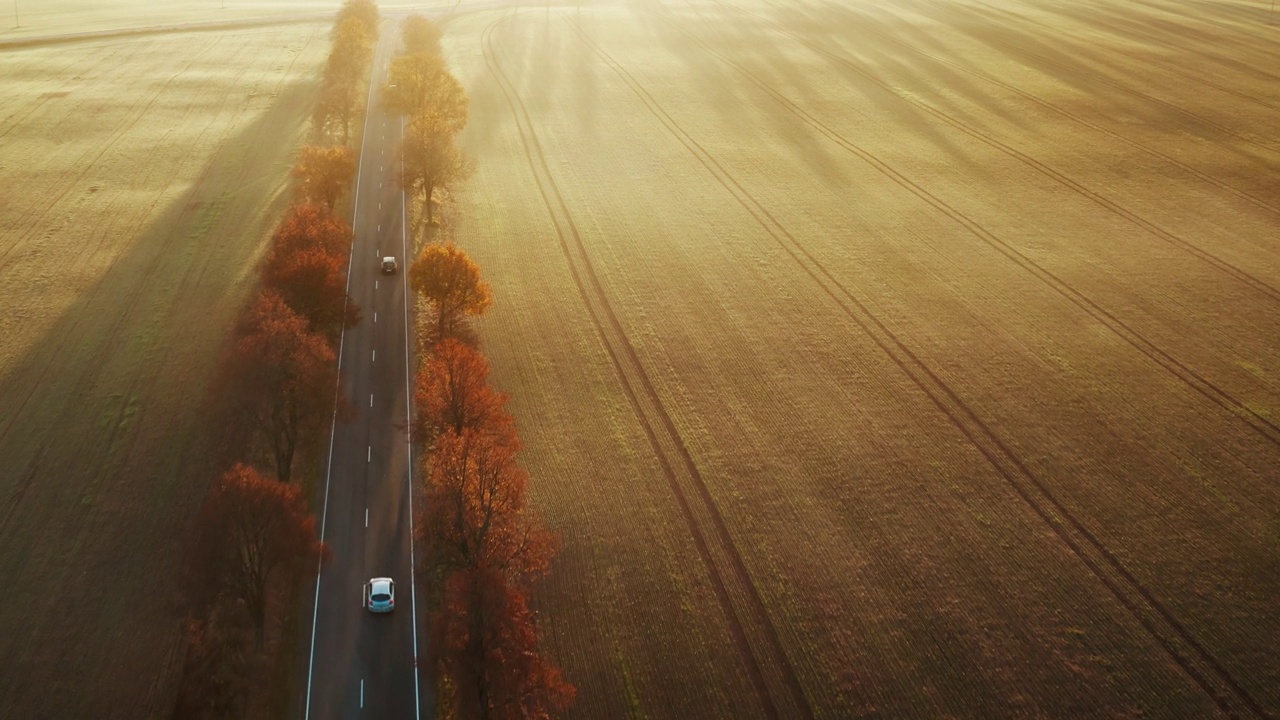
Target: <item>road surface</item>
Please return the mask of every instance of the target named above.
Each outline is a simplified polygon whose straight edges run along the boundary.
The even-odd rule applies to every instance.
[[[385,82],[388,62],[399,43],[398,25],[386,24],[375,53],[370,95],[360,153],[352,226],[355,231],[347,293],[362,310],[362,322],[343,333],[340,350],[341,391],[359,414],[354,420],[334,423],[329,466],[321,501],[323,539],[332,548],[332,558],[317,578],[309,652],[304,719],[340,718],[421,718],[423,690],[415,677],[415,648],[420,651],[425,609],[415,602],[411,570],[411,517],[408,373],[406,251],[404,198],[398,181],[401,121],[381,108],[377,92]],[[390,576],[396,583],[396,609],[389,614],[373,615],[362,607],[362,586],[370,577]],[[396,256],[401,270],[391,276],[379,272],[383,256]]]

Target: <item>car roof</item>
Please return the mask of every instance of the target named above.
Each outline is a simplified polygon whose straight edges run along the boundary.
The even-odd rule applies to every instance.
[[[384,262],[388,261],[392,261],[392,262],[396,261],[394,256],[385,256],[383,259]]]
[[[392,585],[394,581],[390,578],[382,577],[377,578],[372,578],[370,581],[370,585],[377,587],[384,587]]]

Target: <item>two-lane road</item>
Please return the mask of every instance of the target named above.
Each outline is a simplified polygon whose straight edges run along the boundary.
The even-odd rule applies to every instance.
[[[321,535],[334,554],[317,579],[303,716],[308,719],[353,718],[420,718],[421,692],[415,670],[420,627],[412,580],[409,408],[409,361],[404,197],[398,181],[401,120],[380,108],[379,89],[385,84],[388,63],[398,43],[398,33],[385,26],[375,57],[359,161],[352,224],[355,232],[347,292],[362,311],[361,323],[343,333],[340,349],[341,392],[357,413],[355,420],[334,422],[329,455],[329,466],[323,489]],[[362,587],[370,578],[383,576],[396,580],[396,609],[388,614],[373,615],[362,606]],[[380,273],[381,257],[394,256],[401,267],[395,275]]]

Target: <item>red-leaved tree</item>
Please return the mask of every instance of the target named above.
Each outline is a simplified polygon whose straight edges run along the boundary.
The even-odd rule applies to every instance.
[[[453,338],[446,338],[435,345],[417,376],[415,397],[418,414],[418,434],[429,441],[447,430],[460,435],[465,429],[498,428],[511,423],[511,417],[504,412],[507,397],[488,386],[489,364],[478,350]]]
[[[315,571],[327,548],[316,539],[314,516],[310,514],[300,486],[280,483],[249,466],[238,463],[219,478],[204,505],[199,520],[199,573],[205,577],[204,587],[217,590],[209,595],[229,597],[243,604],[256,629],[259,647],[264,635],[269,583],[276,574],[285,574],[296,578]]]
[[[306,317],[312,328],[335,340],[342,327],[353,327],[360,319],[359,307],[349,300],[346,293],[346,273],[353,233],[349,225],[332,214],[325,206],[317,204],[299,204],[290,208],[273,238],[272,248],[263,271],[264,285],[277,291],[293,310]]]
[[[432,618],[433,651],[441,669],[454,681],[446,685],[451,707],[456,709],[458,718],[468,720],[501,720],[548,719],[568,708],[577,691],[564,677],[560,669],[540,652],[534,619],[524,594],[504,572],[488,568],[454,571],[445,582],[442,607]]]
[[[278,293],[266,289],[248,314],[223,369],[226,376],[224,383],[234,415],[254,429],[254,435],[265,445],[279,481],[290,480],[294,456],[304,438],[316,437],[324,419],[328,417],[334,397],[334,352],[326,339],[309,328],[307,320],[292,310]],[[344,404],[339,410],[350,412]]]
[[[466,428],[459,434],[448,430],[437,437],[430,458],[423,516],[418,528],[429,566],[440,570],[488,568],[524,579],[544,574],[555,551],[555,538],[527,511],[526,494],[528,475],[514,460],[520,444],[511,424],[495,428]]]

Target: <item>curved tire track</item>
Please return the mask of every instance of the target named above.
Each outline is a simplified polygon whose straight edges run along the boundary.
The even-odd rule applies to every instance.
[[[611,59],[579,29],[578,33],[622,77],[650,111],[680,141],[844,311],[941,410],[1023,500],[1104,585],[1171,658],[1228,717],[1273,717],[1092,531],[1088,529],[996,433],[852,291],[840,281],[756,199],[662,109],[655,99],[620,65]],[[943,203],[875,157],[841,138],[841,143],[900,184],[998,248],[1004,243],[979,225]],[[840,137],[740,66],[714,50],[672,21],[668,23],[725,63],[739,70],[784,104],[832,138]],[[1068,285],[1053,286],[1076,303]]]
[[[910,51],[1024,98],[1037,105],[1077,123],[1177,167],[1200,180],[1232,194],[1266,211],[1280,215],[1280,207],[1196,169],[1172,157],[1077,115],[1034,94],[964,65],[930,53],[867,24],[859,28]],[[779,32],[794,38],[817,52],[835,58],[831,53],[791,33],[778,23],[738,8],[734,8],[776,28]]]
[[[950,205],[873,154],[841,135],[749,70],[711,47],[678,24],[667,19],[670,25],[702,47],[706,52],[738,71],[792,114],[822,135],[862,160],[892,181],[961,226],[978,239],[1035,276],[1151,360],[1220,408],[1239,418],[1270,442],[1280,447],[1280,425],[1250,408],[1229,392],[1174,357],[1067,282],[1042,266],[982,225]]]
[[[512,112],[528,164],[554,226],[571,275],[627,397],[669,483],[703,563],[766,715],[771,718],[811,718],[815,716],[761,595],[754,582],[711,493],[613,309],[592,264],[577,227],[553,177],[522,99],[503,69],[492,43],[493,30],[512,14],[494,20],[481,34],[485,62]]]
[[[1280,304],[1280,290],[1251,274],[1129,210],[1123,206],[1053,168],[943,111],[911,97],[851,60],[804,39],[751,12],[727,6],[720,0],[713,0],[718,4],[738,11],[768,25],[812,50],[846,67],[892,95],[948,125],[1049,177],[1075,193],[1166,242],[1187,252],[1276,302]],[[1234,192],[1279,215],[1280,209],[1239,191]]]

